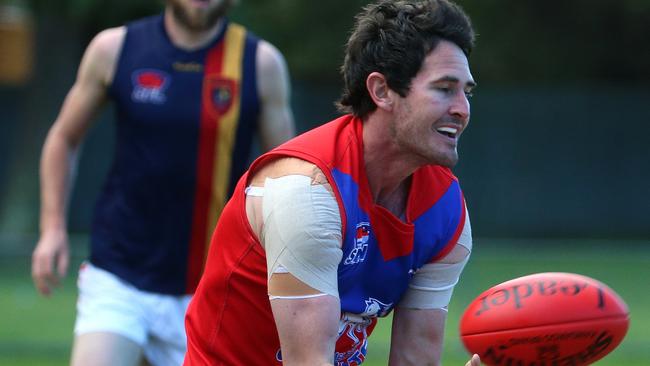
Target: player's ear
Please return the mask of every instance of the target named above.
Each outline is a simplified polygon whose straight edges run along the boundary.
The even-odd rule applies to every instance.
[[[396,93],[392,93],[387,83],[387,81],[384,75],[378,72],[373,72],[368,75],[366,82],[366,87],[371,98],[378,108],[390,111],[393,107],[393,99]]]

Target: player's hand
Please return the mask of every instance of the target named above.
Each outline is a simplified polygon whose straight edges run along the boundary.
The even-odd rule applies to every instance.
[[[474,354],[470,360],[470,361],[467,362],[465,366],[480,366],[481,364],[479,356],[476,354]]]
[[[67,272],[69,261],[69,252],[68,237],[66,231],[58,231],[54,232],[43,232],[32,255],[32,278],[37,289],[42,295],[47,296],[51,294],[53,288],[59,285],[61,280]]]

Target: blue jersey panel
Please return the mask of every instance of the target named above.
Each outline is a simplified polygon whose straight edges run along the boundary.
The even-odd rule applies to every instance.
[[[409,236],[407,232],[383,239],[393,245],[404,245],[398,241],[412,239],[412,249],[403,255],[386,259],[378,244],[378,232],[388,232],[380,226],[394,226],[390,219],[384,219],[385,216],[369,214],[359,203],[359,186],[353,177],[333,168],[332,174],[344,204],[346,219],[345,234],[343,240],[343,258],[338,269],[339,289],[342,311],[371,317],[387,315],[400,300],[407,288],[410,280],[418,269],[429,262],[445,248],[457,229],[461,215],[461,192],[458,184],[455,180],[444,195],[413,223],[415,235]],[[370,210],[382,208],[371,207]],[[393,216],[394,221],[399,220]]]
[[[339,266],[339,291],[342,311],[369,316],[384,316],[390,312],[405,290],[407,282],[403,280],[411,275],[412,258],[407,256],[385,261],[377,244],[377,240],[369,214],[361,208],[358,201],[359,187],[352,177],[333,168],[332,173],[339,191],[344,202],[347,225],[343,242],[343,258]]]

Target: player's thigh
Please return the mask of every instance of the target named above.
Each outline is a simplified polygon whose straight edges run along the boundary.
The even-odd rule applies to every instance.
[[[157,295],[149,295],[150,314],[149,321],[149,337],[143,347],[144,356],[152,365],[161,366],[173,366],[182,365],[187,345],[184,324],[185,314],[191,297],[187,295],[181,296]]]
[[[129,366],[138,366],[142,365],[142,348],[135,342],[124,336],[115,333],[107,332],[93,332],[76,335],[73,346],[71,364],[73,366],[84,366],[88,365],[99,366],[112,366],[116,365]]]

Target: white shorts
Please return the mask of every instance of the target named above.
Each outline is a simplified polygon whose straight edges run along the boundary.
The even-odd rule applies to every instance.
[[[151,365],[182,365],[186,349],[186,340],[184,324],[184,317],[191,295],[175,296],[144,292],[125,282],[113,274],[85,262],[80,266],[78,282],[79,295],[77,303],[77,314],[74,332],[76,336],[92,332],[111,332],[124,336],[140,345],[143,349],[144,356]]]

